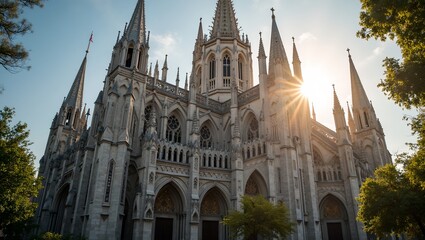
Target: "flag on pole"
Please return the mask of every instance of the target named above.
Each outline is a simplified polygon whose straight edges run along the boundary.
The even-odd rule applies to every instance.
[[[93,31],[90,36],[88,45],[86,50],[86,54],[89,52],[90,44],[91,43],[93,42]]]

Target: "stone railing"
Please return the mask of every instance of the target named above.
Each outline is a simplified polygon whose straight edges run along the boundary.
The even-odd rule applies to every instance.
[[[256,86],[246,91],[239,94],[238,98],[238,102],[239,106],[242,106],[251,102],[255,100],[259,99],[260,96],[259,85]]]
[[[179,143],[173,143],[163,140],[161,140],[158,146],[157,159],[159,160],[172,162],[176,162],[180,163],[189,164],[190,148],[185,145],[183,145]]]
[[[162,94],[167,95],[173,98],[178,98],[184,101],[187,101],[189,92],[186,90],[178,87],[172,84],[159,80],[155,80],[151,77],[147,77],[147,88],[150,88],[151,90],[155,90]]]
[[[244,143],[242,147],[242,151],[243,159],[245,159],[245,160],[259,156],[266,155],[266,145],[264,141],[260,139],[255,139],[255,140]]]
[[[221,150],[205,149],[201,149],[201,167],[204,168],[226,169],[231,169],[230,159],[231,161],[230,152]]]

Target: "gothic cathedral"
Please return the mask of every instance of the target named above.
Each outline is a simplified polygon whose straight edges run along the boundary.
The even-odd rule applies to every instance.
[[[290,239],[356,240],[368,238],[356,218],[358,209],[356,201],[361,183],[378,167],[391,162],[382,127],[367,96],[350,55],[348,59],[350,75],[347,79],[351,84],[353,101],[345,113],[334,90],[334,110],[335,132],[318,122],[306,99],[298,93],[303,80],[301,65],[295,44],[293,48],[292,71],[273,12],[271,19],[270,51],[267,59],[261,35],[258,53],[259,84],[254,86],[251,44],[247,36],[240,34],[232,0],[217,0],[211,33],[205,35],[200,21],[192,58],[192,73],[185,77],[184,87],[180,87],[180,78],[178,73],[175,86],[167,81],[167,57],[160,72],[159,66],[149,67],[149,34],[146,30],[144,0],[138,0],[130,22],[115,44],[103,88],[99,93],[92,112],[91,124],[87,124],[89,111],[82,105],[87,54],[84,58],[70,90],[53,120],[44,155],[40,161],[39,173],[43,178],[44,188],[37,199],[39,206],[36,217],[40,232],[50,231],[65,234],[81,235],[91,240],[118,239],[187,239],[229,239],[229,229],[220,222],[231,209],[240,209],[240,200],[243,195],[262,195],[273,203],[284,202],[288,208],[295,230]]]

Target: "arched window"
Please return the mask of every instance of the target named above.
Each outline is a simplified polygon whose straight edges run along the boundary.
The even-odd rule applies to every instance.
[[[254,118],[252,118],[249,125],[247,137],[248,141],[251,141],[258,138],[259,137],[258,128],[258,121]]]
[[[215,74],[216,70],[215,71],[216,66],[216,62],[214,58],[210,58],[212,59],[209,62],[209,79],[213,79],[215,78]]]
[[[238,61],[238,77],[241,81],[243,78],[243,63],[241,58],[239,58]]]
[[[172,142],[176,142],[181,143],[181,127],[179,122],[177,118],[174,115],[170,117],[169,116],[167,129],[166,136],[168,141]]]
[[[223,59],[223,77],[228,77],[232,76],[230,74],[230,59],[229,55],[226,54]]]
[[[367,114],[368,113],[364,112],[365,123],[366,127],[369,127],[369,123]]]
[[[148,125],[152,110],[152,106],[150,105],[146,107],[144,111],[144,125],[143,132],[144,134],[146,130]]]
[[[214,89],[215,87],[215,82],[216,62],[214,58],[211,58],[210,62],[209,63],[209,82],[208,89]]]
[[[71,110],[72,109],[68,110],[66,117],[65,124],[66,126],[70,125],[71,119],[71,114],[72,114]]]
[[[207,126],[203,126],[200,131],[201,137],[201,147],[203,148],[207,148],[211,147],[211,134]]]
[[[127,51],[126,59],[125,63],[125,67],[131,67],[132,60],[133,50],[133,46],[129,46],[128,50]]]
[[[104,198],[104,202],[109,202],[110,200],[110,195],[112,184],[113,175],[114,169],[114,162],[112,159],[109,164],[108,175],[107,174],[106,185]]]

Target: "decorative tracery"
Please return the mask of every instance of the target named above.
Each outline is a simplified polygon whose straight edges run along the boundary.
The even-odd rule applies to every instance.
[[[207,126],[203,126],[200,131],[201,137],[201,147],[204,148],[208,148],[212,146],[211,141],[211,134],[209,128]]]
[[[169,117],[168,122],[166,137],[168,141],[173,142],[181,143],[181,127],[178,119],[173,115],[174,116]]]
[[[260,194],[258,185],[252,177],[250,177],[247,182],[245,189],[245,194],[248,195],[258,195]]]
[[[258,138],[259,137],[258,128],[258,121],[254,118],[252,118],[248,127],[248,131],[247,135],[248,141],[251,141]]]

